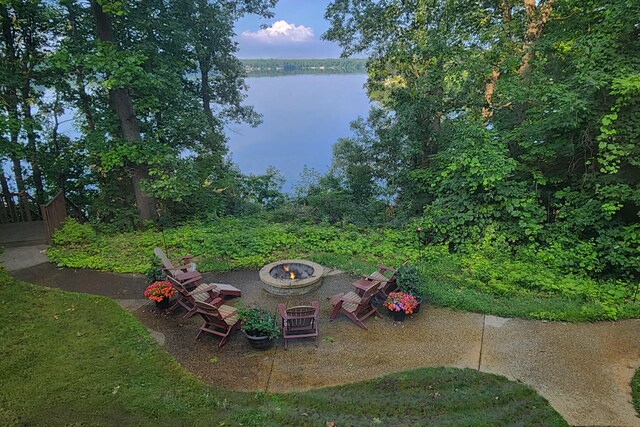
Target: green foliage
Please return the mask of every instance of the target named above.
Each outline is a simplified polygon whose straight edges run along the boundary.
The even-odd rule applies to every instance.
[[[637,281],[640,277],[638,228],[640,199],[640,76],[640,47],[635,16],[640,13],[638,2],[606,0],[586,3],[577,0],[541,1],[528,8],[513,2],[490,2],[484,6],[472,1],[402,2],[362,2],[351,0],[333,0],[325,14],[331,25],[324,37],[339,43],[345,55],[370,52],[367,86],[371,97],[379,101],[366,120],[355,121],[353,139],[338,144],[340,156],[333,160],[339,176],[333,193],[348,193],[353,184],[393,198],[386,210],[402,218],[420,216],[432,242],[450,244],[451,249],[481,243],[488,233],[504,238],[515,252],[531,250],[560,269],[605,280]]]
[[[236,313],[241,320],[241,328],[249,335],[259,337],[263,337],[265,336],[272,340],[278,338],[282,333],[277,321],[276,316],[272,313],[264,309],[257,307],[239,307]]]
[[[514,254],[504,240],[466,247],[459,254],[452,254],[445,258],[429,257],[423,277],[424,293],[433,303],[472,311],[490,313],[505,316],[517,316],[556,320],[582,321],[587,320],[611,320],[640,316],[640,304],[633,302],[635,287],[633,283],[616,280],[595,280],[583,275],[562,271],[555,262],[548,263],[531,248],[526,249]]]
[[[311,220],[327,222],[332,224],[339,223],[351,223],[361,225],[377,225],[385,223],[382,213],[383,203],[374,197],[374,189],[370,180],[371,176],[361,168],[350,168],[349,172],[342,171],[334,165],[333,169],[328,175],[321,176],[314,171],[305,168],[302,174],[302,184],[296,188],[297,192],[293,203],[302,208]],[[337,144],[334,148],[334,157],[340,149]]]
[[[147,283],[151,283],[162,280],[166,280],[166,274],[164,270],[161,262],[155,254],[150,254],[148,258],[148,263],[149,267],[147,269],[144,273],[147,279]]]
[[[430,244],[418,251],[414,227],[369,229],[348,225],[309,224],[303,221],[278,223],[269,215],[238,218],[219,218],[213,223],[192,223],[164,231],[164,241],[161,233],[153,230],[113,235],[86,233],[90,238],[83,240],[77,236],[77,225],[68,227],[75,237],[64,238],[66,227],[57,234],[56,241],[71,242],[51,245],[47,254],[53,262],[73,268],[90,268],[119,272],[146,272],[158,263],[152,256],[154,247],[167,245],[170,257],[194,254],[200,271],[217,271],[233,269],[255,269],[278,259],[293,258],[307,258],[319,263],[358,274],[370,274],[380,262],[396,267],[408,260],[423,273],[417,281],[413,268],[399,269],[399,283],[407,282],[435,304],[501,315],[576,321],[614,319],[640,316],[640,303],[633,303],[637,282],[610,278],[598,280],[588,276],[585,272],[599,267],[591,245],[577,245],[574,252],[563,250],[561,245],[542,249],[533,244],[514,250],[504,236],[489,232],[480,243],[460,246],[457,252],[449,253],[447,245]]]
[[[57,230],[52,237],[52,243],[55,245],[59,245],[63,246],[68,245],[85,245],[90,244],[97,239],[97,234],[89,223],[82,224],[72,217],[68,217],[65,221],[62,227]]]
[[[563,425],[562,419],[545,400],[528,387],[501,377],[470,370],[434,368],[415,370],[357,384],[289,394],[263,394],[257,399],[254,393],[241,393],[207,386],[163,351],[136,319],[108,298],[76,293],[68,293],[18,282],[0,269],[0,299],[4,307],[0,312],[0,321],[13,327],[0,329],[0,339],[11,350],[0,359],[0,379],[3,389],[0,405],[0,424],[8,426],[62,424],[170,426],[181,425],[205,426],[250,424],[255,425],[315,425],[333,420],[337,425],[368,425],[375,416],[389,424],[395,424],[397,408],[402,407],[415,426],[435,423],[468,424],[468,420],[481,420],[491,425],[519,422],[525,424]],[[438,399],[425,399],[427,387],[430,393],[438,393]],[[50,406],[53,396],[57,405]],[[382,400],[391,405],[379,405]]]
[[[232,165],[224,159],[227,150],[224,127],[228,122],[258,124],[260,119],[250,106],[245,105],[244,67],[235,56],[238,47],[232,42],[234,22],[249,12],[269,17],[276,0],[256,0],[203,2],[179,1],[100,1],[96,2],[56,1],[11,1],[0,5],[0,71],[4,101],[0,105],[0,164],[8,159],[25,169],[16,171],[19,191],[35,192],[39,202],[63,189],[97,223],[111,223],[122,229],[133,229],[142,225],[136,208],[146,210],[146,220],[156,208],[136,200],[135,185],[158,201],[161,208],[181,221],[197,212],[217,214],[225,211],[228,195],[221,194],[227,187]],[[77,131],[68,136],[61,134],[62,116],[73,116]],[[114,96],[126,99],[131,105],[113,101]],[[97,21],[106,32],[96,31]],[[94,9],[103,11],[96,20]],[[126,116],[126,126],[119,119]]]
[[[421,292],[420,290],[421,286],[420,284],[421,280],[416,269],[415,268],[402,265],[397,270],[397,278],[396,280],[400,291],[406,293],[416,296],[420,296]]]
[[[635,374],[632,380],[631,385],[633,401],[637,412],[640,413],[640,369],[638,369]]]
[[[267,263],[283,257],[322,257],[326,254],[347,258],[356,258],[368,261],[370,265],[381,259],[392,265],[401,264],[404,259],[416,259],[417,249],[412,242],[410,230],[398,231],[389,229],[365,230],[352,226],[342,228],[301,223],[273,223],[269,217],[254,216],[239,218],[222,218],[213,223],[204,224],[197,222],[163,231],[171,257],[189,254],[197,255],[199,268],[205,271],[260,267]],[[92,268],[120,272],[144,272],[152,265],[149,261],[154,247],[163,245],[162,233],[153,230],[142,232],[121,233],[113,235],[99,234],[95,240],[75,241],[71,244],[54,245],[48,249],[48,255],[53,262],[78,268]],[[64,228],[58,234],[64,235]]]
[[[453,242],[458,244],[480,240],[488,229],[495,230],[508,236],[512,242],[521,242],[532,241],[539,233],[545,214],[530,191],[531,189],[514,179],[516,162],[509,158],[507,148],[492,133],[460,120],[451,123],[454,139],[450,146],[433,156],[434,163],[432,167],[412,171],[409,176],[415,183],[414,188],[422,188],[433,195],[433,199],[424,209],[424,229],[437,242]]]
[[[240,184],[242,188],[242,193],[240,197],[245,204],[251,203],[265,209],[272,210],[285,203],[285,198],[281,191],[283,185],[285,180],[282,174],[276,169],[272,167],[268,167],[265,173],[260,175],[254,175],[242,176],[240,179]]]

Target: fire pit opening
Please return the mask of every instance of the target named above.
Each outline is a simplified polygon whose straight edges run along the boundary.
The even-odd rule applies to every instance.
[[[270,293],[284,296],[305,294],[319,288],[322,284],[324,268],[319,264],[304,260],[281,260],[264,266],[259,273],[260,278],[264,285],[264,289]]]
[[[284,264],[278,265],[272,268],[269,273],[273,277],[282,280],[299,280],[306,279],[314,275],[314,269],[312,266],[299,263],[291,263],[289,264]]]

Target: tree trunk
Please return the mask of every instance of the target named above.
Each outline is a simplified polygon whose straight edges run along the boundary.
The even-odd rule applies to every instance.
[[[492,72],[490,76],[486,82],[484,98],[485,98],[486,104],[482,109],[482,117],[484,122],[486,122],[492,117],[493,113],[493,95],[495,90],[495,86],[500,75],[500,71],[498,67],[497,67],[492,70]]]
[[[34,127],[33,118],[31,113],[31,109],[29,101],[30,93],[30,83],[28,77],[22,89],[22,107],[24,119],[24,122],[27,134],[27,156],[32,168],[34,186],[36,193],[36,199],[39,204],[43,204],[45,202],[43,181],[40,166],[38,162],[37,149],[37,136]]]
[[[552,11],[554,0],[548,0],[543,4],[536,7],[535,0],[524,0],[525,12],[527,19],[527,28],[524,38],[524,43],[519,51],[524,53],[517,73],[522,77],[526,76],[530,70],[531,48],[535,42],[539,39]],[[485,98],[486,104],[482,110],[482,116],[484,122],[488,121],[493,115],[493,96],[495,89],[495,85],[501,74],[497,66],[492,72],[486,82],[485,91]],[[506,1],[501,2],[503,22],[506,24],[511,20],[511,12]],[[515,106],[517,120],[522,121],[523,114],[526,107],[522,105]]]
[[[8,73],[13,80],[4,83],[6,88],[5,93],[5,101],[9,119],[9,123],[10,143],[14,151],[10,155],[17,187],[19,192],[25,191],[25,187],[20,159],[16,154],[17,149],[20,145],[19,140],[20,121],[18,113],[18,99],[15,78],[17,74],[16,64],[15,37],[7,7],[0,3],[0,16],[2,19],[2,29],[5,46],[5,60],[8,66]]]
[[[432,113],[428,112],[428,116],[424,117],[424,121],[426,122],[427,130],[425,137],[422,142],[422,147],[419,166],[424,167],[428,166],[431,158],[437,151],[438,136],[441,132],[442,111],[437,111]],[[443,86],[438,86],[429,92],[427,96],[430,98],[440,100],[444,94],[444,90]]]
[[[53,113],[54,125],[52,129],[51,138],[53,153],[57,159],[60,155],[60,148],[58,136],[59,122],[58,116],[58,112],[60,108],[60,96],[58,91],[56,89],[56,94],[54,104]],[[55,168],[55,179],[58,192],[59,191],[65,192],[65,188],[66,178],[65,170],[61,168]]]
[[[91,99],[86,90],[85,78],[84,73],[84,69],[82,65],[77,65],[75,69],[75,77],[78,95],[78,107],[85,117],[88,130],[92,133],[95,129],[95,123],[91,107]],[[75,2],[69,2],[65,4],[67,11],[67,15],[70,25],[70,37],[75,44],[79,44],[80,40],[77,27],[77,15]]]
[[[535,0],[524,0],[525,6],[525,11],[528,21],[524,44],[522,50],[525,53],[521,62],[518,72],[522,77],[528,74],[530,68],[531,52],[531,47],[539,38],[551,14],[553,6],[554,0],[548,0],[543,4],[536,8],[535,4]]]
[[[13,221],[17,216],[17,211],[12,199],[9,195],[10,192],[7,179],[4,174],[3,165],[0,161],[0,187],[4,196],[3,197],[2,222],[7,222]]]
[[[531,49],[534,43],[539,39],[552,11],[552,7],[555,0],[549,0],[536,8],[535,0],[524,0],[528,24],[525,36],[525,41],[522,48],[523,56],[520,67],[518,69],[518,73],[523,80],[530,72],[530,63],[532,56]],[[515,125],[521,124],[525,119],[525,113],[531,104],[528,103],[520,103],[514,106],[515,121]]]
[[[86,90],[84,71],[82,66],[77,66],[75,71],[76,77],[76,84],[78,89],[79,103],[80,110],[81,110],[85,117],[85,118],[89,132],[95,132],[95,123],[91,107],[91,99]]]
[[[22,54],[20,58],[21,82],[20,90],[23,121],[23,128],[27,133],[26,156],[31,166],[33,182],[36,194],[36,201],[40,204],[44,204],[44,188],[41,170],[38,162],[37,147],[37,137],[34,120],[31,111],[31,103],[30,99],[31,93],[32,73],[36,65],[36,60],[37,43],[31,31],[23,31],[21,36]]]
[[[109,90],[109,97],[111,106],[118,116],[122,135],[125,140],[129,142],[134,143],[140,140],[140,130],[136,119],[132,100],[126,88],[114,88]],[[155,199],[147,195],[142,188],[142,181],[149,178],[147,166],[140,164],[133,164],[132,183],[140,219],[144,221],[153,219],[155,204]],[[115,39],[109,15],[105,13],[98,0],[91,0],[91,6],[96,22],[96,33],[99,40],[105,43],[115,44]]]
[[[484,99],[485,97],[486,104],[482,109],[482,118],[485,123],[493,116],[493,95],[495,91],[495,86],[501,73],[499,67],[502,61],[492,70],[490,77],[486,81]],[[501,0],[500,7],[502,11],[502,21],[506,26],[511,20],[511,8],[509,5],[507,0]]]
[[[200,60],[199,62],[199,66],[201,74],[201,97],[203,106],[203,110],[213,130],[214,118],[213,113],[211,109],[211,99],[209,89],[209,72],[210,70],[209,65],[206,61]]]
[[[13,165],[13,169],[17,188],[18,192],[23,192],[26,190],[23,175],[22,167],[20,163],[20,159],[14,154],[10,155]]]

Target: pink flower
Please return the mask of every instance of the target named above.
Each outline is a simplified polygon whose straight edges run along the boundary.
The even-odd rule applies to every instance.
[[[398,312],[403,311],[407,314],[412,314],[417,306],[418,303],[414,296],[403,292],[391,292],[388,297],[384,304],[389,310]]]

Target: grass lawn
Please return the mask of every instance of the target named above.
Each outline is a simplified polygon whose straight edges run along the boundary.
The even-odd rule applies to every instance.
[[[337,426],[406,425],[566,425],[562,418],[530,388],[502,377],[465,370],[439,368],[419,369],[352,385],[315,390],[303,393],[275,394],[230,392],[206,385],[186,371],[149,336],[143,325],[108,298],[59,291],[19,282],[0,269],[0,325],[0,385],[0,425],[126,425],[281,426],[324,426],[327,421],[334,421]]]
[[[633,401],[637,412],[640,414],[640,369],[638,369],[631,383]]]
[[[360,229],[350,225],[334,226],[318,224],[277,223],[261,216],[237,218],[223,218],[214,223],[193,223],[161,232],[155,230],[111,235],[98,234],[88,225],[69,223],[54,238],[55,244],[47,251],[51,261],[63,266],[121,272],[146,272],[157,260],[153,255],[154,246],[168,247],[171,257],[188,254],[198,255],[197,262],[199,271],[216,271],[260,267],[277,259],[306,258],[324,265],[359,274],[372,272],[378,262],[397,267],[406,261],[421,270],[424,296],[432,304],[488,314],[565,321],[590,321],[640,317],[640,303],[630,303],[635,288],[632,284],[619,281],[600,281],[565,271],[533,250],[515,254],[508,248],[490,246],[471,248],[468,252],[450,253],[445,246],[430,245],[418,250],[413,226],[409,224],[405,230],[381,229]]]

